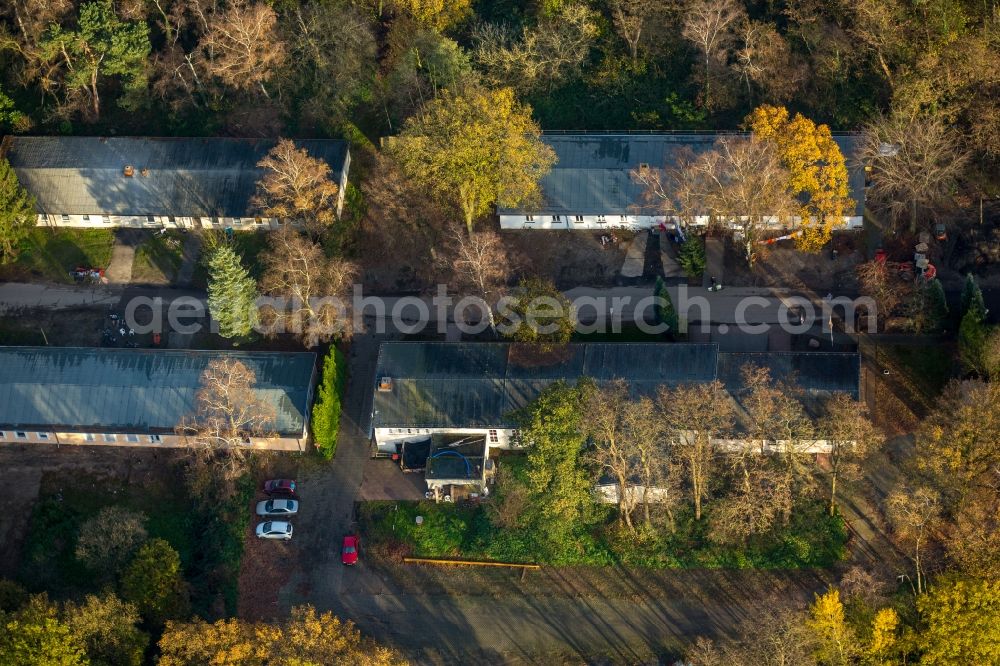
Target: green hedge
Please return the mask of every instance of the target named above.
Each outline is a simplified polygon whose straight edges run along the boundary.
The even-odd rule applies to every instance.
[[[347,366],[343,354],[335,347],[331,347],[323,361],[322,378],[312,412],[311,424],[314,445],[318,453],[327,460],[331,459],[336,451],[340,420],[342,398],[347,378]]]

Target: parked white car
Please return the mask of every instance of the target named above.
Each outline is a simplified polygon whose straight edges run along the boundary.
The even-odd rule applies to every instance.
[[[281,521],[268,521],[259,524],[256,529],[256,535],[258,538],[265,539],[290,540],[292,538],[293,528],[291,523]]]
[[[256,506],[256,515],[261,516],[291,516],[296,514],[298,509],[298,501],[290,499],[271,499],[258,502]]]

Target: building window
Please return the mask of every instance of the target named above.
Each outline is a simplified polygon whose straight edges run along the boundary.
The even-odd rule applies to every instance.
[[[553,215],[552,218],[553,223],[557,223],[561,222],[561,216],[557,215]]]
[[[628,221],[628,219],[626,215],[619,216],[622,223],[627,223]]]
[[[577,223],[583,223],[585,218],[581,215],[576,215],[574,221]]]
[[[61,216],[62,222],[67,223],[71,220],[70,219],[69,215],[64,214],[62,215]]]
[[[90,216],[88,215],[83,215],[82,218],[82,220],[86,222],[90,220]]]
[[[43,440],[48,440],[49,438],[49,434],[44,432],[37,432],[36,435],[38,439]]]
[[[597,222],[602,224],[606,222],[606,217],[603,215],[598,215],[597,218]]]
[[[157,435],[150,435],[149,438],[150,443],[161,443],[162,441],[161,436]]]
[[[110,224],[111,220],[109,215],[102,215],[102,222],[105,224]]]
[[[133,443],[138,443],[139,439],[138,435],[132,434],[127,434],[126,437],[127,441]]]
[[[489,432],[489,440],[491,444],[499,443],[498,431],[492,428]]]
[[[177,222],[175,216],[168,216],[168,222],[173,223]]]
[[[219,224],[219,218],[214,216],[211,219],[211,223],[214,224]]]
[[[257,218],[254,218],[254,223],[259,225],[262,224],[263,224],[263,219],[259,217],[255,217]]]
[[[534,221],[534,216],[530,215],[526,215],[525,217],[525,221],[530,223]]]
[[[27,439],[27,433],[23,431],[16,431],[15,434],[15,438],[18,439]]]
[[[152,215],[147,215],[146,218],[147,222],[151,223],[155,222],[155,217]]]
[[[94,434],[90,433],[86,433],[84,436],[86,442],[92,442],[96,440],[96,438]]]

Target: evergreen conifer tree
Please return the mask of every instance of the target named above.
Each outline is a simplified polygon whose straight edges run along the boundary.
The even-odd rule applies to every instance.
[[[257,296],[257,284],[243,266],[239,255],[229,244],[220,246],[211,257],[209,264],[208,303],[212,318],[218,323],[220,335],[227,338],[247,336],[258,322],[255,300]]]
[[[0,263],[6,263],[16,258],[18,246],[35,225],[36,216],[34,199],[20,184],[14,171],[6,159],[0,159]]]

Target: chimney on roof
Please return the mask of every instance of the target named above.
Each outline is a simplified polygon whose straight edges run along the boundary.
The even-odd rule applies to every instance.
[[[378,392],[390,392],[392,389],[392,381],[391,377],[383,376],[380,380],[378,384]]]
[[[150,169],[147,167],[143,167],[140,172],[143,177],[148,177],[150,174]]]
[[[125,177],[133,177],[135,171],[133,165],[125,165],[123,172]]]

